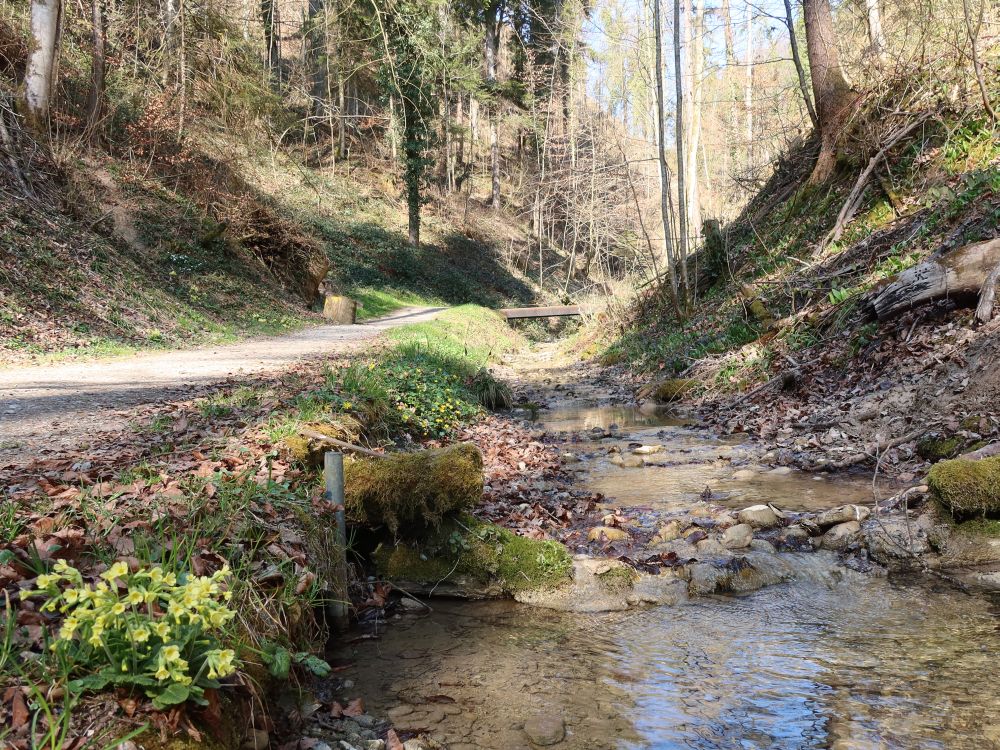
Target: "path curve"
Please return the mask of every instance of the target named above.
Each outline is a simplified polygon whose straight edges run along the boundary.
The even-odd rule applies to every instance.
[[[125,410],[147,405],[237,376],[278,372],[296,363],[347,351],[394,327],[430,320],[444,308],[405,308],[385,317],[357,325],[321,325],[280,336],[250,339],[236,344],[142,354],[122,359],[0,369],[0,464],[38,448],[69,447],[86,441],[88,436],[121,426],[126,420]]]

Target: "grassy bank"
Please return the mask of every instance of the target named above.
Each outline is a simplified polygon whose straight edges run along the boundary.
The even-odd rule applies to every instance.
[[[803,361],[833,349],[845,366],[879,337],[879,328],[862,317],[859,302],[871,289],[943,248],[955,247],[993,237],[1000,215],[1000,151],[993,127],[987,120],[943,116],[925,127],[919,136],[900,144],[889,157],[890,180],[875,181],[866,192],[859,208],[836,242],[827,238],[864,162],[861,154],[848,156],[834,182],[823,186],[806,185],[807,169],[798,178],[779,173],[716,243],[708,243],[691,269],[701,288],[688,315],[679,320],[661,299],[647,292],[636,307],[636,314],[615,336],[592,330],[588,335],[597,341],[591,351],[644,372],[680,373],[696,363],[705,388],[721,392],[745,390],[771,377],[791,361]],[[789,162],[811,163],[805,154],[792,154]],[[789,197],[773,205],[771,197],[784,191]]]
[[[253,699],[268,703],[271,692],[328,669],[318,656],[328,636],[324,615],[327,605],[364,591],[347,592],[338,584],[333,509],[323,497],[320,478],[308,444],[296,439],[303,425],[334,432],[381,452],[398,443],[449,442],[456,430],[484,413],[476,380],[484,366],[522,343],[496,313],[469,305],[444,312],[439,320],[398,330],[360,357],[301,367],[277,378],[257,380],[139,417],[126,433],[108,438],[106,448],[88,467],[67,472],[61,462],[1,478],[8,489],[0,513],[0,578],[5,590],[0,668],[4,684],[26,689],[5,742],[21,741],[33,726],[51,737],[75,737],[99,710],[108,742],[162,720],[156,710],[182,704],[196,726],[221,712],[232,718],[232,737],[218,740],[227,747],[243,741]],[[350,555],[359,583],[368,579],[361,559]],[[124,695],[133,704],[129,715],[119,708]]]

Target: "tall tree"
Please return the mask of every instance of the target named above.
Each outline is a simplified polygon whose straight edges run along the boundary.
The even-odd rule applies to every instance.
[[[677,253],[680,266],[679,273],[679,284],[681,297],[685,306],[687,301],[687,258],[689,242],[688,231],[688,195],[686,182],[685,121],[685,72],[683,63],[685,47],[684,16],[681,0],[674,0],[674,45],[676,117],[675,138],[678,179],[678,201],[677,206],[679,233],[678,238]]]
[[[670,198],[671,182],[666,153],[666,101],[664,81],[662,18],[661,0],[653,0],[653,22],[654,26],[656,98],[657,152],[660,182],[660,209],[663,228],[664,246],[672,289],[672,296],[676,309],[680,310],[680,302],[676,258],[671,229],[672,222],[669,202]]]
[[[27,122],[37,133],[46,129],[54,81],[57,45],[59,34],[61,10],[61,0],[32,0],[30,10],[30,23],[32,43],[25,74],[23,90],[22,103]]]
[[[499,98],[497,72],[498,60],[500,52],[500,38],[506,12],[506,0],[490,0],[486,5],[484,11],[484,55],[487,93],[491,100],[488,110],[490,143],[490,156],[491,190],[490,205],[495,209],[500,209],[500,156],[499,133]]]
[[[735,43],[733,31],[730,0],[722,0],[721,6],[718,12],[721,17],[724,28],[725,52],[726,64],[731,67],[736,65]]]
[[[882,26],[880,0],[864,0],[866,8],[867,23],[871,50],[880,60],[885,57],[886,47],[886,42]]]
[[[800,91],[814,128],[818,128],[819,122],[808,86],[799,48],[795,26],[791,0],[783,0],[786,14],[785,20],[789,35],[790,47],[794,66],[796,70]]]
[[[837,142],[841,128],[848,118],[855,101],[855,95],[845,77],[841,66],[836,34],[829,0],[803,0],[804,14],[809,62],[821,143],[819,154],[810,179],[813,184],[825,181],[833,174],[836,163]]]
[[[92,28],[92,47],[91,86],[88,98],[88,125],[92,134],[95,133],[103,112],[106,70],[106,32],[104,18],[104,0],[92,0],[91,6]]]

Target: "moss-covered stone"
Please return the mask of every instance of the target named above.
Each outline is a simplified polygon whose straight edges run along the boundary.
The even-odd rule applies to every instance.
[[[557,586],[569,580],[572,569],[572,559],[567,549],[556,541],[540,541],[518,536],[507,529],[463,515],[460,520],[447,522],[419,545],[400,543],[393,546],[385,545],[376,552],[375,559],[379,574],[390,580],[433,586],[444,582],[473,581],[480,590],[494,590],[506,595],[513,595],[519,592]]]
[[[928,485],[941,504],[959,518],[1000,515],[1000,456],[978,460],[945,460],[934,465],[928,476]]]
[[[438,449],[393,454],[381,459],[351,458],[345,462],[345,489],[347,512],[356,520],[369,526],[385,525],[393,535],[416,536],[439,526],[444,516],[473,508],[481,500],[483,489],[483,461],[478,448],[469,442]]]
[[[941,460],[953,458],[958,455],[966,440],[958,435],[946,436],[939,433],[929,433],[918,441],[916,448],[918,455],[929,461],[936,462]]]
[[[638,579],[638,575],[632,568],[625,565],[620,565],[607,568],[607,570],[597,574],[597,577],[601,583],[609,592],[616,593],[628,591],[632,589]]]
[[[694,389],[698,382],[693,379],[689,379],[673,378],[658,382],[653,386],[650,394],[655,401],[662,403],[669,403],[678,400]]]
[[[322,467],[324,453],[331,447],[321,440],[296,434],[287,437],[282,440],[283,445],[293,459],[299,463],[312,468]],[[360,422],[348,415],[340,415],[321,422],[316,422],[303,425],[304,429],[342,441],[355,442],[363,430]]]

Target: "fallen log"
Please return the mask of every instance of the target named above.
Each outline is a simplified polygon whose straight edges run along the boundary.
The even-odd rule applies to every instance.
[[[974,301],[988,281],[991,274],[1000,262],[1000,238],[965,246],[949,252],[900,273],[891,282],[873,291],[865,303],[872,314],[880,320],[889,319],[920,304],[938,299],[950,298],[962,303]]]

